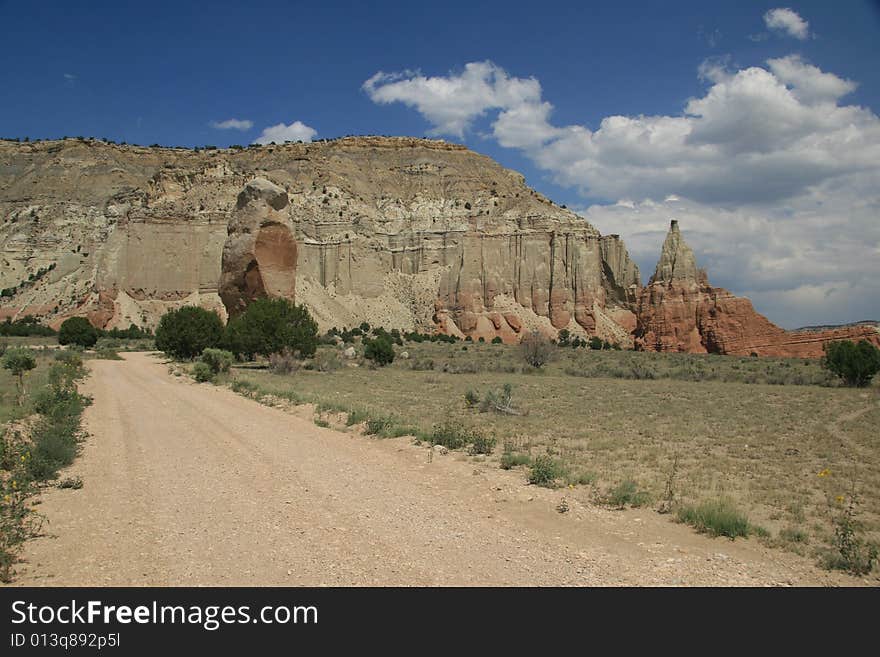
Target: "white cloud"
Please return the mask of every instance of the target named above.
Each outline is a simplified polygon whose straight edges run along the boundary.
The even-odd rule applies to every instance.
[[[416,109],[431,122],[434,127],[428,134],[448,134],[463,138],[465,132],[476,118],[485,114],[488,110],[522,106],[537,102],[541,95],[540,84],[534,79],[510,78],[505,71],[488,61],[468,63],[462,72],[442,77],[426,77],[417,72],[408,71],[390,74],[380,71],[363,83],[362,88],[374,102],[381,104],[399,102]]]
[[[286,141],[296,141],[311,142],[318,133],[316,130],[305,124],[300,121],[295,121],[288,125],[281,123],[265,128],[260,135],[253,143],[258,144],[268,144],[274,142],[280,144]]]
[[[253,122],[250,120],[240,120],[235,118],[231,118],[226,120],[218,122],[213,120],[210,124],[212,128],[223,130],[227,130],[231,129],[243,131],[250,130],[253,126]]]
[[[793,94],[797,99],[805,103],[812,104],[823,102],[835,102],[842,97],[854,91],[858,86],[855,82],[840,78],[832,73],[825,73],[816,67],[803,61],[799,55],[791,55],[781,58],[768,60],[768,64],[773,74],[782,82],[790,86]]]
[[[553,125],[551,104],[543,99],[539,80],[513,78],[492,62],[473,63],[447,77],[427,77],[421,74],[377,74],[363,86],[378,103],[402,102],[420,112],[431,124],[431,133],[460,136],[481,117],[489,119],[492,135],[501,146],[518,148],[559,184],[576,188],[586,199],[605,199],[613,205],[592,205],[584,215],[603,232],[621,234],[647,274],[651,275],[670,217],[677,217],[713,282],[753,296],[760,311],[786,326],[863,319],[880,313],[880,260],[876,256],[880,233],[880,120],[870,109],[841,102],[857,83],[823,71],[796,55],[768,60],[765,65],[732,70],[724,59],[707,61],[698,72],[707,87],[703,95],[687,100],[680,115],[606,116],[594,131],[583,125]],[[455,104],[460,92],[464,102]]]
[[[764,21],[767,28],[777,30],[784,32],[790,36],[800,40],[806,40],[809,35],[809,23],[803,19],[796,12],[789,8],[776,8],[768,11],[764,15]]]

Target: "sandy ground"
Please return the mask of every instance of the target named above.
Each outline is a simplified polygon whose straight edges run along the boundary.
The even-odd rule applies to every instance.
[[[476,463],[455,452],[429,459],[429,451],[406,439],[382,440],[318,427],[305,418],[243,398],[229,390],[173,377],[157,356],[134,353],[119,361],[90,361],[91,375],[82,387],[95,401],[85,412],[85,425],[90,434],[80,457],[63,475],[83,477],[83,489],[45,489],[38,509],[49,518],[43,535],[27,544],[16,585],[591,585],[854,585],[861,580],[816,569],[812,561],[747,540],[710,539],[649,510],[616,511],[583,504],[572,491],[549,490],[527,485],[522,473]],[[564,496],[570,511],[556,511]]]

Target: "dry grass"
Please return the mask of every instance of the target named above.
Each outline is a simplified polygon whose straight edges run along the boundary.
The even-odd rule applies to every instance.
[[[733,382],[739,377],[763,377],[781,382],[797,372],[797,380],[824,380],[818,363],[795,360],[669,355],[560,349],[559,357],[541,373],[523,366],[514,347],[480,344],[420,344],[406,344],[411,357],[378,371],[363,367],[345,367],[331,374],[302,370],[289,377],[253,369],[236,369],[235,379],[257,385],[261,391],[335,410],[356,411],[363,417],[380,417],[425,437],[436,424],[449,420],[492,437],[523,455],[549,455],[565,467],[567,482],[591,482],[597,499],[629,479],[654,500],[663,500],[675,454],[679,458],[673,489],[680,504],[698,504],[708,498],[727,497],[756,525],[769,529],[773,542],[799,551],[830,540],[835,499],[850,492],[855,480],[866,527],[876,537],[880,528],[880,398],[878,386],[865,390],[809,385],[779,385]],[[662,373],[701,370],[712,373],[703,380],[603,378],[566,373],[630,367],[635,365]],[[506,382],[512,384],[512,400],[522,414],[481,413],[466,402],[465,392],[501,389]],[[434,369],[413,369],[413,364],[434,360]],[[501,461],[501,449],[489,458]]]
[[[24,404],[20,407],[17,402],[17,378],[11,374],[8,370],[0,369],[0,429],[8,421],[24,417],[34,412],[31,402],[32,394],[46,384],[48,368],[54,356],[54,351],[46,352],[36,348],[33,353],[36,357],[37,367],[26,374],[24,379],[27,393]]]

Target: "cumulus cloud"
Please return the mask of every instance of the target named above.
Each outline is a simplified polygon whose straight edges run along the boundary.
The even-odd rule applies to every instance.
[[[446,76],[428,77],[420,73],[379,73],[363,85],[376,103],[401,102],[417,110],[430,124],[430,133],[460,137],[480,119],[489,121],[492,136],[502,146],[519,149],[558,184],[575,188],[594,203],[584,215],[602,231],[622,234],[646,273],[652,272],[670,217],[681,216],[682,226],[713,281],[754,298],[761,310],[782,324],[831,322],[880,314],[880,260],[876,259],[880,230],[880,120],[870,109],[843,102],[857,83],[825,71],[794,54],[735,71],[723,58],[708,61],[698,70],[706,92],[685,102],[679,115],[606,116],[594,130],[584,125],[554,125],[551,104],[543,98],[539,80],[515,78],[491,62],[477,62]],[[848,308],[847,318],[828,314]],[[772,308],[761,307],[760,300],[774,303]]]
[[[726,204],[778,201],[796,195],[827,179],[866,170],[875,170],[880,159],[880,123],[874,113],[862,107],[841,105],[838,101],[856,87],[855,83],[823,71],[796,56],[768,60],[767,66],[730,71],[723,60],[706,61],[698,73],[710,85],[704,96],[688,100],[679,116],[607,116],[594,131],[582,125],[556,126],[551,121],[552,105],[543,98],[538,80],[512,77],[492,62],[469,63],[462,72],[443,77],[379,73],[363,84],[372,99],[379,103],[401,102],[419,111],[431,125],[430,133],[461,137],[477,118],[495,112],[491,135],[503,146],[521,149],[560,184],[579,188],[585,196],[616,200],[622,198],[662,198],[671,193],[703,202]]]
[[[381,104],[400,102],[417,110],[434,125],[429,134],[447,134],[462,138],[475,119],[490,110],[537,103],[541,95],[541,85],[533,78],[525,79],[509,77],[506,72],[490,61],[468,63],[462,72],[445,76],[427,77],[417,72],[408,71],[397,73],[379,72],[364,82],[362,88],[374,102]]]
[[[768,29],[777,30],[785,33],[792,37],[801,40],[806,40],[809,35],[809,23],[803,19],[796,12],[789,8],[777,8],[767,11],[764,15],[764,22]]]
[[[253,143],[257,144],[282,143],[286,141],[296,141],[311,142],[318,133],[316,130],[298,120],[288,125],[281,123],[265,128],[260,135]]]
[[[231,118],[223,121],[212,121],[210,124],[212,128],[223,130],[228,130],[232,129],[236,130],[245,131],[250,130],[253,126],[253,122],[250,120],[242,120],[234,118]]]

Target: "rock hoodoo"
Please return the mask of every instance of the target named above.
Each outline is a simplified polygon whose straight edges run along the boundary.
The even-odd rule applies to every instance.
[[[635,331],[636,344],[641,348],[652,351],[749,355],[804,357],[814,358],[823,356],[822,346],[825,342],[843,339],[867,339],[880,347],[880,333],[872,326],[855,326],[825,332],[787,331],[777,326],[755,311],[750,301],[710,285],[705,274],[697,268],[693,252],[683,240],[677,222],[672,220],[655,273],[641,292],[636,308],[637,324]]]
[[[261,297],[283,297],[293,300],[295,296],[295,278],[297,262],[297,247],[292,224],[285,210],[288,205],[287,191],[263,178],[256,178],[247,184],[239,195],[228,225],[228,237],[223,247],[219,288],[219,294],[230,316],[241,313],[252,300]]]

